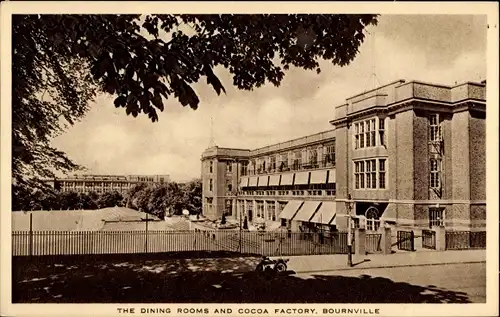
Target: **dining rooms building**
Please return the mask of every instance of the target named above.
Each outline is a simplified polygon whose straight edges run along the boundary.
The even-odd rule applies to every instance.
[[[377,230],[382,223],[398,227],[424,228],[443,226],[450,230],[484,230],[486,223],[486,81],[479,83],[471,82],[450,86],[414,81],[399,80],[348,98],[343,104],[335,106],[335,117],[330,120],[331,130],[256,149],[234,149],[214,146],[201,153],[203,214],[210,219],[220,219],[223,214],[234,219],[245,219],[252,224],[264,224],[268,228],[286,227],[292,230],[346,230],[348,222],[348,214],[353,217],[355,226],[361,226],[369,230]]]
[[[93,192],[100,194],[107,192],[112,192],[116,191],[122,194],[128,193],[126,192],[137,184],[146,183],[166,183],[170,181],[170,175],[114,175],[92,174],[76,174],[71,176],[60,177],[52,179],[46,179],[45,182],[57,190],[63,192],[89,193]]]

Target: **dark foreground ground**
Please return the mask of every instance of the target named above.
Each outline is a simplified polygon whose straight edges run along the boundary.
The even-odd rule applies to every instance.
[[[90,258],[86,257],[59,259],[55,261],[41,261],[18,258],[13,259],[13,303],[200,303],[204,302],[245,303],[407,303],[467,303],[485,299],[482,295],[470,295],[467,288],[456,283],[449,284],[449,279],[462,280],[461,276],[468,275],[467,285],[476,282],[475,289],[482,289],[483,282],[482,268],[461,265],[433,267],[403,268],[401,272],[389,269],[376,269],[352,271],[322,272],[311,274],[290,271],[287,275],[268,280],[253,272],[258,257],[241,257],[230,254],[209,254],[210,258],[192,258],[192,254],[179,254],[169,257],[159,256]],[[403,278],[415,274],[415,279]]]

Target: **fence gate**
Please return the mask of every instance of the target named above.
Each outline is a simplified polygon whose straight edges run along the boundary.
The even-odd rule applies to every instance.
[[[397,231],[397,246],[399,250],[411,251],[415,251],[414,240],[414,232],[412,231]]]

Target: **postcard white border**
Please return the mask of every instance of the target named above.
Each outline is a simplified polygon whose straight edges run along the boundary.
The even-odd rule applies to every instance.
[[[173,13],[357,13],[404,14],[483,14],[488,16],[487,79],[488,83],[486,128],[487,132],[487,217],[487,304],[333,304],[329,305],[311,304],[171,304],[146,305],[148,307],[170,307],[173,311],[172,316],[176,316],[175,311],[176,307],[221,307],[232,308],[235,313],[239,307],[268,308],[271,312],[277,307],[294,307],[323,309],[323,307],[342,308],[380,309],[380,316],[477,316],[498,315],[498,201],[498,89],[499,59],[498,3],[493,2],[316,2],[148,2],[27,2],[2,2],[0,7],[1,13],[1,140],[1,183],[0,216],[2,245],[1,252],[1,263],[0,314],[8,316],[117,316],[117,307],[146,307],[139,304],[78,304],[11,304],[11,257],[10,212],[11,182],[10,176],[11,164],[11,66],[11,15],[23,13],[145,13],[168,12]]]

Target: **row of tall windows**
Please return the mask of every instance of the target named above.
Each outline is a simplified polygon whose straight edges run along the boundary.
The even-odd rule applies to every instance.
[[[297,150],[280,153],[266,157],[251,159],[250,161],[241,163],[241,176],[258,174],[279,172],[293,170],[298,170],[311,168],[328,167],[335,165],[335,142],[330,142],[327,144],[323,145],[322,149],[316,146],[303,148]]]
[[[359,160],[354,162],[354,173],[355,189],[386,189],[386,159],[369,159],[367,160]]]
[[[385,118],[373,118],[371,119],[365,120],[354,124],[354,133],[355,143],[354,145],[355,149],[365,148],[379,146],[386,146],[385,133]]]

